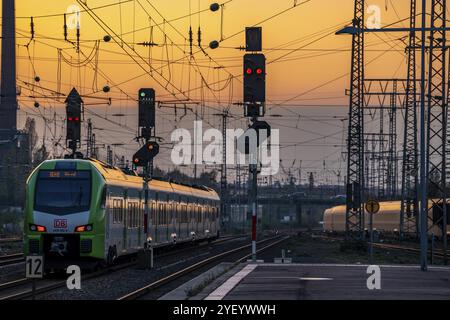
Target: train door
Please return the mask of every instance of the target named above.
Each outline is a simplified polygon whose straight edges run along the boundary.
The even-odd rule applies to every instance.
[[[150,221],[149,229],[151,234],[152,240],[154,243],[156,240],[156,229],[157,231],[156,224],[156,202],[154,201],[151,202],[150,219],[149,217]]]
[[[111,225],[112,221],[112,209],[110,201],[109,195],[106,190],[106,185],[104,188],[104,200],[105,220],[105,250],[108,250],[108,246],[109,242]]]
[[[189,236],[189,228],[188,221],[189,223],[188,212],[188,208],[186,204],[182,204],[181,207],[181,219],[183,231],[183,236],[186,240]]]
[[[123,244],[123,215],[123,199],[114,198],[111,199],[112,203],[112,209],[110,210],[112,217],[111,219],[112,223],[110,230],[110,240],[109,242],[111,246],[115,245],[118,249],[122,248]]]
[[[181,235],[181,206],[178,202],[176,205],[176,219],[177,229],[176,234],[177,232],[177,237],[178,239]]]
[[[207,229],[209,233],[210,232],[211,232],[209,223],[210,210],[210,206],[208,205],[206,205],[204,211],[204,225],[205,233]]]
[[[125,198],[122,203],[123,204],[122,211],[123,220],[122,237],[122,251],[126,252],[128,242],[127,231],[127,220],[128,216],[127,211],[128,208],[127,203],[127,199]]]
[[[156,241],[157,243],[161,243],[162,241],[162,229],[163,221],[162,221],[164,209],[163,204],[162,202],[158,202],[157,205],[157,224]]]
[[[128,248],[136,248],[138,245],[138,227],[139,203],[136,201],[129,201],[128,204],[128,226],[127,230],[128,234]]]
[[[191,232],[195,232],[193,228],[193,223],[192,214],[193,206],[190,202],[187,207],[187,212],[188,224],[188,236],[191,237]]]
[[[196,232],[200,238],[201,234],[202,236],[201,223],[201,206],[200,202],[198,202],[196,208]]]
[[[203,220],[203,204],[201,203],[199,203],[198,210],[198,226],[199,232],[202,236],[204,235]]]
[[[143,242],[142,241],[143,234],[144,228],[144,216],[143,218],[144,212],[143,208],[144,210],[143,204],[141,201],[141,197],[140,197],[138,205],[138,231],[137,229],[138,237],[138,246],[141,246]]]
[[[197,236],[199,235],[198,220],[198,207],[197,203],[193,205],[193,224],[194,222],[193,228]]]
[[[172,223],[171,218],[171,208],[170,197],[171,196],[167,195],[165,207],[165,213],[166,231],[166,241],[171,241],[170,236]]]
[[[170,230],[169,235],[171,236],[171,240],[173,240],[172,238],[172,234],[177,234],[176,214],[176,206],[174,202],[172,202],[169,204],[170,220]]]
[[[163,205],[162,222],[162,241],[167,242],[168,240],[168,204],[166,201]]]

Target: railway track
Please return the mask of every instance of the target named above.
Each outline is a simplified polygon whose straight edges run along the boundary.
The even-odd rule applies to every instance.
[[[32,298],[33,294],[31,286],[32,280],[25,278],[21,278],[16,280],[0,284],[0,300],[16,300]],[[35,294],[36,295],[52,291],[66,286],[66,279],[62,280],[55,280],[43,279],[36,282]],[[105,269],[82,276],[82,281],[99,277],[128,268],[138,265],[136,260],[128,263],[124,263],[109,267]],[[177,255],[183,252],[186,252],[190,250],[195,250],[208,243],[204,242],[195,247],[187,247],[171,251],[157,255],[159,258],[168,256]],[[218,244],[244,237],[247,235],[239,235],[237,236],[225,236],[210,243],[212,244]],[[23,254],[21,258],[17,257],[23,261]]]
[[[420,254],[421,252],[420,248],[416,248],[408,246],[397,245],[391,244],[386,244],[374,243],[373,246],[376,247],[384,249],[388,249],[399,250],[413,253]],[[434,249],[433,252],[433,256],[441,258],[444,258],[444,253],[442,249]],[[431,250],[428,250],[428,254],[431,254]]]
[[[397,250],[405,252],[407,252],[415,254],[420,254],[421,252],[420,248],[411,246],[409,245],[391,244],[383,243],[373,243],[373,246],[376,248],[392,250]],[[346,240],[342,237],[334,237],[327,235],[315,235],[315,237],[319,237],[319,238],[336,240],[340,241],[344,241]],[[439,258],[444,258],[444,253],[442,249],[436,248],[433,251],[433,256]],[[428,253],[430,256],[432,252],[429,248]],[[450,257],[450,253],[448,253],[447,256]]]
[[[0,238],[0,244],[7,243],[13,243],[22,242],[22,238],[21,238],[15,237],[17,238]]]
[[[150,291],[168,284],[181,277],[201,268],[218,262],[225,257],[230,256],[243,251],[247,251],[252,245],[244,245],[207,258],[183,269],[175,272],[167,276],[157,280],[145,286],[118,298],[118,300],[136,300],[146,295]],[[257,250],[258,253],[276,245],[284,241],[290,237],[288,236],[277,236],[275,237],[258,241],[259,245],[269,242],[270,243]],[[247,253],[234,261],[235,264],[239,263],[250,257],[252,255]]]
[[[12,254],[0,256],[0,266],[4,266],[22,262],[24,261],[23,253],[14,253],[16,254]]]

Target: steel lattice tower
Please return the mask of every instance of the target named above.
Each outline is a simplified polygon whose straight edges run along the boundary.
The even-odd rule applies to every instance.
[[[390,107],[388,111],[389,119],[388,149],[387,162],[387,193],[390,199],[395,199],[397,192],[397,179],[398,175],[397,173],[398,169],[397,162],[397,92],[397,80],[394,78],[393,83],[392,93],[390,96]]]
[[[430,34],[428,95],[427,148],[427,174],[428,188],[427,192],[428,216],[431,223],[431,228],[437,225],[446,233],[446,223],[441,223],[447,220],[446,208],[447,198],[445,193],[446,179],[446,133],[447,127],[446,70],[446,0],[432,0],[432,6],[430,30]],[[443,236],[445,259],[446,263],[446,257],[447,237]]]
[[[2,25],[2,34],[1,65],[1,85],[0,124],[0,140],[7,141],[11,141],[17,133],[17,103],[16,80],[16,63],[15,20],[15,0],[2,0],[2,10],[3,14]]]
[[[363,30],[364,26],[364,0],[355,0],[353,26],[358,31],[352,34],[352,49],[351,72],[349,115],[348,135],[347,172],[347,189],[346,212],[346,238],[355,233],[363,237],[364,227],[363,201],[364,191],[364,129],[363,125],[364,86],[364,34]]]
[[[417,108],[418,104],[417,97],[416,49],[417,47],[417,41],[415,29],[416,27],[416,0],[411,0],[410,13],[410,26],[409,41],[407,51],[407,78],[405,106],[404,121],[403,157],[401,195],[400,237],[403,237],[405,233],[410,234],[418,234],[418,225],[417,221],[418,213],[418,153],[417,122]]]

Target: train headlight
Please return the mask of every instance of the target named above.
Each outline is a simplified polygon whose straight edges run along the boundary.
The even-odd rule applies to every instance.
[[[38,225],[32,224],[30,224],[29,227],[30,231],[45,232],[46,232],[46,228],[47,227]]]
[[[88,232],[93,230],[93,228],[92,224],[87,225],[78,226],[75,228],[75,232]]]

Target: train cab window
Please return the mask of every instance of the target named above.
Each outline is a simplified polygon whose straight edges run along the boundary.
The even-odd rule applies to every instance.
[[[62,171],[48,170],[41,170],[38,175],[36,185],[34,209],[38,211],[59,215],[66,215],[79,212],[88,211],[90,207],[91,189],[91,172],[87,170]]]

